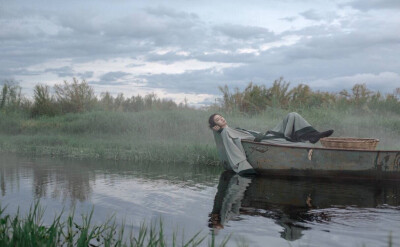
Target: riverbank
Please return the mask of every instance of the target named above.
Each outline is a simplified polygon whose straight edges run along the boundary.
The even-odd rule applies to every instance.
[[[6,114],[0,113],[0,151],[32,156],[42,156],[87,159],[124,160],[138,161],[177,162],[192,164],[218,164],[218,158],[212,134],[207,125],[207,119],[215,110],[202,110],[190,109],[154,110],[127,113],[121,112],[99,111],[69,114],[52,117],[31,118],[22,114]],[[400,149],[400,115],[395,113],[365,112],[350,108],[343,110],[331,108],[295,109],[319,130],[335,129],[334,136],[368,137],[380,139],[379,149]],[[290,111],[277,108],[269,108],[262,113],[252,116],[239,113],[227,113],[221,112],[227,120],[230,126],[263,131],[273,127],[277,123]]]

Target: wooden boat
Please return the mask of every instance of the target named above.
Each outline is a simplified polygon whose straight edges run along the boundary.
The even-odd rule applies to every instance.
[[[249,162],[257,172],[269,175],[299,176],[316,177],[349,178],[358,178],[380,180],[400,180],[400,151],[380,150],[367,150],[341,149],[317,147],[313,148],[307,147],[290,146],[242,140],[242,144]]]

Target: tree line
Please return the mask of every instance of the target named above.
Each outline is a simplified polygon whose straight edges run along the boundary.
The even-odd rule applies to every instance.
[[[121,93],[116,96],[112,96],[109,92],[102,92],[98,98],[95,94],[94,89],[84,80],[80,81],[75,78],[71,82],[65,81],[61,84],[56,84],[52,89],[49,85],[39,84],[35,85],[33,95],[33,99],[28,99],[21,94],[22,89],[18,84],[13,81],[5,81],[0,96],[0,111],[6,113],[18,111],[29,113],[31,117],[48,116],[52,116],[69,113],[79,113],[97,110],[111,111],[134,112],[153,109],[158,109],[163,110],[188,107],[186,102],[179,104],[169,99],[160,99],[156,94],[152,93],[143,96],[139,95],[130,97],[126,97]]]
[[[337,93],[331,92],[314,91],[307,85],[301,84],[290,89],[290,83],[286,81],[281,77],[273,82],[271,88],[264,85],[256,85],[250,82],[244,90],[237,89],[231,90],[227,85],[218,88],[223,95],[220,104],[225,111],[238,111],[243,113],[256,114],[261,112],[270,107],[277,107],[285,109],[296,109],[318,107],[335,107],[339,109],[343,109],[353,107],[363,111],[370,111],[374,110],[391,111],[400,113],[400,87],[395,89],[393,93],[381,94],[383,93],[373,91],[367,88],[365,84],[355,84],[350,91],[344,89]]]
[[[396,88],[392,93],[382,94],[368,89],[365,84],[355,84],[350,91],[344,90],[337,93],[333,92],[314,91],[307,85],[301,84],[290,89],[290,84],[281,77],[273,82],[271,87],[250,83],[242,90],[236,88],[232,90],[227,86],[219,87],[222,97],[215,107],[227,112],[240,112],[248,114],[256,114],[265,110],[269,107],[275,107],[294,110],[303,108],[322,107],[335,107],[339,109],[346,109],[353,107],[367,112],[372,110],[389,111],[400,113],[400,88]],[[29,113],[31,117],[52,116],[69,113],[81,113],[96,110],[130,112],[135,112],[153,109],[165,110],[188,107],[187,102],[178,104],[169,99],[160,99],[153,93],[143,96],[139,95],[130,97],[126,97],[121,93],[114,97],[108,92],[102,92],[98,98],[95,94],[93,88],[84,80],[80,81],[73,77],[72,82],[65,81],[52,87],[42,84],[37,84],[34,88],[33,99],[29,99],[23,96],[21,92],[22,88],[13,81],[4,81],[0,96],[0,112],[13,112],[20,111]]]

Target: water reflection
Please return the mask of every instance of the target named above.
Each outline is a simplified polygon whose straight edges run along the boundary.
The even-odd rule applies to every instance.
[[[64,212],[64,219],[72,209],[79,220],[79,215],[88,215],[94,206],[93,221],[103,223],[115,214],[116,223],[125,222],[127,229],[133,229],[137,233],[143,220],[147,223],[162,220],[168,228],[164,233],[170,237],[175,231],[184,229],[185,235],[190,236],[208,227],[203,223],[207,220],[207,216],[221,169],[220,167],[200,166],[175,163],[143,163],[85,160],[20,157],[12,154],[0,154],[0,206],[6,208],[5,213],[14,215],[19,211],[23,216],[28,212],[31,204],[37,199],[45,209],[43,222],[50,224],[54,219],[54,215]]]
[[[303,232],[311,229],[310,223],[315,222],[328,224],[337,214],[336,210],[353,207],[358,208],[378,208],[396,206],[400,205],[399,193],[400,185],[395,183],[382,183],[351,181],[321,181],[302,179],[291,180],[285,179],[277,179],[266,177],[242,177],[234,173],[227,171],[220,175],[218,190],[215,196],[213,208],[209,216],[209,227],[216,229],[224,228],[228,222],[241,220],[240,215],[259,216],[270,218],[283,229],[280,233],[281,238],[291,241],[299,239],[303,236]],[[331,210],[320,210],[322,209],[333,209]]]
[[[160,180],[166,180],[172,183],[177,183],[186,186],[212,185],[215,184],[215,176],[221,172],[221,167],[186,166],[176,163],[171,164],[149,163],[115,162],[111,161],[83,160],[54,159],[44,158],[33,158],[21,157],[11,154],[0,154],[0,190],[3,197],[7,194],[16,194],[24,180],[30,185],[23,185],[32,189],[30,194],[36,199],[49,197],[64,200],[70,200],[73,204],[77,201],[82,202],[89,200],[93,195],[93,187],[96,186],[96,180],[101,180],[111,185],[126,178],[131,179]]]
[[[179,226],[185,230],[185,234],[195,234],[200,230],[208,229],[205,223],[210,219],[210,227],[221,229],[217,237],[222,240],[224,236],[232,234],[233,239],[239,235],[245,236],[250,246],[263,246],[267,242],[273,241],[272,246],[288,246],[287,240],[299,240],[292,245],[319,246],[329,240],[334,241],[339,238],[350,246],[360,246],[366,242],[370,246],[381,246],[387,244],[387,236],[400,227],[399,206],[399,193],[400,185],[351,182],[347,183],[331,181],[290,180],[261,177],[250,178],[237,176],[228,172],[221,173],[220,167],[192,166],[173,164],[143,163],[77,160],[69,160],[42,158],[28,158],[0,154],[0,205],[7,206],[7,213],[14,214],[20,206],[21,212],[27,212],[33,199],[40,199],[41,203],[47,207],[46,222],[52,222],[55,212],[76,208],[76,215],[87,213],[95,206],[94,221],[103,222],[112,214],[116,213],[118,221],[124,219],[132,220],[131,227],[137,230],[143,219],[154,220],[161,216],[167,226],[171,226],[168,234],[174,232],[175,226]],[[400,243],[400,239],[393,234],[393,239]],[[326,246],[343,246],[336,244],[327,244]]]

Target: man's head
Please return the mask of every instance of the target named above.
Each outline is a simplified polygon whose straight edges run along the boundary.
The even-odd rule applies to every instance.
[[[219,126],[221,128],[225,128],[227,125],[227,123],[225,119],[219,114],[215,113],[216,114],[212,114],[209,118],[209,127],[213,129],[215,126]]]

